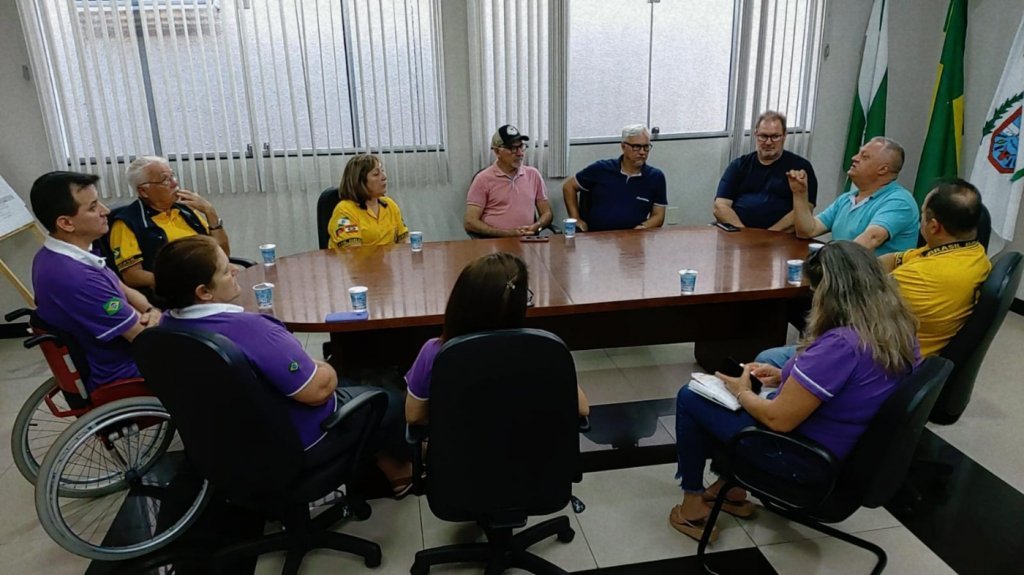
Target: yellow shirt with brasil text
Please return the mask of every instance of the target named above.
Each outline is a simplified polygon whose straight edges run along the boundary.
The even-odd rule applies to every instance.
[[[399,243],[408,235],[409,231],[405,224],[399,207],[393,199],[381,199],[378,213],[375,217],[369,210],[360,208],[358,204],[350,200],[342,200],[335,208],[328,224],[328,232],[330,236],[328,247],[333,248],[359,246],[375,246]]]

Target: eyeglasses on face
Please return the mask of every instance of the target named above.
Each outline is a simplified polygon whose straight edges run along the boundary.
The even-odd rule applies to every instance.
[[[164,176],[162,180],[145,182],[143,185],[159,185],[168,186],[172,181],[177,181],[176,174],[172,173]]]
[[[774,143],[780,141],[784,136],[784,134],[756,134],[757,140],[762,143],[770,141]]]
[[[653,148],[653,144],[635,144],[627,142],[622,142],[622,144],[629,147],[632,151],[636,152],[645,151],[645,152],[649,151]]]
[[[521,152],[525,150],[525,145],[521,143],[516,144],[501,146],[501,147],[514,153]]]

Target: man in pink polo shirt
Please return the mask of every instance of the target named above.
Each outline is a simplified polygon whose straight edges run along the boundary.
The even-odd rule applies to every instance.
[[[523,165],[524,143],[529,137],[520,133],[515,126],[505,125],[500,127],[492,137],[492,146],[496,159],[494,164],[482,170],[475,176],[468,193],[464,224],[465,230],[473,236],[496,237],[509,237],[535,235],[552,221],[552,214],[542,177],[537,169]]]

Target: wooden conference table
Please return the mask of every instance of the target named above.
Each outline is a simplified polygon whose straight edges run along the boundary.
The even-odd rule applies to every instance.
[[[515,238],[424,243],[423,252],[412,253],[409,244],[338,251],[323,250],[279,258],[275,267],[256,266],[240,272],[241,304],[249,311],[257,311],[251,285],[264,281],[275,283],[273,314],[295,332],[331,332],[332,363],[344,371],[370,365],[395,365],[407,369],[425,340],[440,334],[448,294],[463,266],[476,257],[501,250],[518,255],[527,262],[535,306],[528,311],[527,325],[556,333],[574,350],[694,341],[697,361],[711,371],[728,355],[745,361],[762,349],[785,343],[788,300],[808,296],[808,287],[786,285],[786,259],[805,258],[808,242],[787,234],[757,230],[730,233],[708,226],[581,234],[571,240],[555,235],[547,243],[524,243]],[[324,323],[328,312],[351,310],[347,288],[358,285],[367,286],[370,315],[366,322]],[[695,294],[680,295],[678,271],[684,267],[699,270]]]

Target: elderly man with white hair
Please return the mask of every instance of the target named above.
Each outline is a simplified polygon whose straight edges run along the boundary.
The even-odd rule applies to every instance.
[[[592,231],[657,228],[663,226],[667,203],[666,180],[662,171],[647,164],[649,154],[653,146],[650,142],[650,134],[646,126],[639,124],[625,127],[622,132],[621,157],[596,161],[563,183],[563,197],[569,217],[577,219],[577,228],[581,231]],[[580,203],[588,207],[581,214]]]
[[[224,228],[224,222],[210,202],[193,192],[179,188],[178,180],[166,159],[155,156],[144,156],[135,159],[127,168],[126,178],[139,199],[110,213],[112,222],[109,238],[115,264],[125,284],[135,288],[153,289],[154,283],[152,268],[156,252],[165,244],[176,239],[200,234],[212,236],[226,253],[230,254],[229,240]]]

